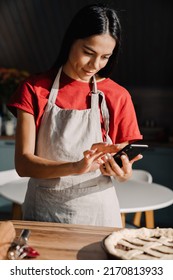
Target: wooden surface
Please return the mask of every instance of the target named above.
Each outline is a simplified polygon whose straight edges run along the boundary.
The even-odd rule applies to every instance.
[[[107,259],[107,256],[102,247],[102,240],[109,234],[114,231],[119,229],[104,227],[86,226],[78,225],[74,225],[53,223],[41,222],[17,221],[12,221],[16,230],[17,236],[20,234],[20,230],[26,228],[32,230],[29,239],[28,244],[38,251],[40,255],[35,259],[47,260],[55,259],[64,260],[73,260],[77,259],[82,260],[92,260]]]

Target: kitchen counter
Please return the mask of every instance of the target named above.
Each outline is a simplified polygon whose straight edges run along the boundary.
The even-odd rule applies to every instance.
[[[107,255],[103,249],[101,243],[104,238],[112,232],[119,229],[107,227],[89,226],[79,225],[63,224],[43,222],[26,221],[22,221],[14,220],[13,223],[16,230],[17,236],[20,234],[21,229],[26,228],[32,230],[28,242],[28,244],[38,251],[40,255],[35,259],[48,260],[54,260],[52,259],[61,260],[102,260],[107,259]]]

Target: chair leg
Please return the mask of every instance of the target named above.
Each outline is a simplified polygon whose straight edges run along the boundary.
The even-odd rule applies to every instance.
[[[123,228],[125,228],[126,220],[126,214],[125,213],[121,213],[122,224]]]
[[[133,220],[133,224],[138,227],[140,227],[141,223],[142,212],[139,212],[135,213]]]
[[[154,211],[152,210],[148,211],[145,211],[145,219],[146,227],[149,228],[154,228],[155,224],[154,226]]]
[[[22,212],[21,205],[17,204],[18,203],[13,203],[12,212],[12,219],[15,220],[21,220],[22,218]]]

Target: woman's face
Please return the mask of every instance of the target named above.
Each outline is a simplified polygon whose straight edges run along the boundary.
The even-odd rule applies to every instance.
[[[76,40],[72,46],[70,51],[68,60],[66,64],[64,65],[63,70],[67,75],[76,80],[87,82],[90,80],[93,75],[97,73],[100,69],[104,68],[108,61],[110,56],[111,56],[115,47],[116,43],[115,39],[108,34],[104,34],[100,35],[95,35],[84,39],[80,39]]]

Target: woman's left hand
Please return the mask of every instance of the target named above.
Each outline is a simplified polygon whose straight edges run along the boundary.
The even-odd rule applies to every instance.
[[[100,168],[101,173],[106,176],[112,176],[116,179],[121,182],[130,179],[130,178],[132,174],[132,166],[134,162],[142,158],[142,155],[140,155],[136,156],[133,160],[129,161],[128,157],[124,155],[121,156],[122,163],[122,167],[119,166],[115,161],[112,155],[110,154],[106,154],[102,159],[104,162],[105,163],[101,165]]]

